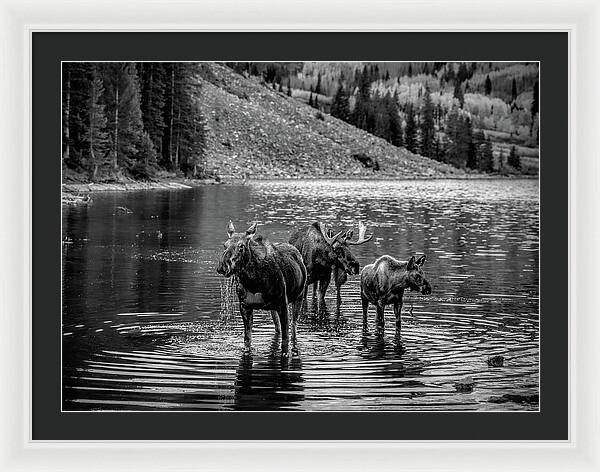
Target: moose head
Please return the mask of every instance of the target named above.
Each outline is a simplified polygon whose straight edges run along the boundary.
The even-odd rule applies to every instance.
[[[250,242],[256,233],[257,223],[253,223],[244,233],[236,233],[233,223],[230,221],[227,228],[228,239],[223,243],[224,249],[218,263],[217,272],[226,277],[230,277],[234,274],[247,263],[250,257]]]
[[[332,248],[337,265],[348,274],[355,275],[359,273],[360,267],[359,263],[350,250],[348,246],[355,245],[359,245],[367,242],[372,239],[373,235],[366,237],[366,226],[363,222],[359,222],[358,226],[359,232],[357,241],[352,241],[353,230],[342,231],[334,235],[332,230],[324,231],[322,225],[320,226],[322,234],[328,243]]]
[[[423,255],[416,259],[413,255],[408,261],[406,269],[406,281],[409,288],[413,291],[419,291],[424,295],[430,295],[432,290],[430,284],[425,277],[422,268],[427,257]]]

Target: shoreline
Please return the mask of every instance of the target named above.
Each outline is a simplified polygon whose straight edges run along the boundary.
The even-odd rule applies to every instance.
[[[220,184],[215,179],[186,179],[168,178],[155,181],[139,181],[117,182],[67,182],[61,184],[62,195],[74,195],[94,193],[151,190],[174,190],[189,189],[199,186]]]
[[[334,180],[394,181],[418,181],[457,180],[539,180],[539,175],[501,175],[497,174],[489,175],[476,174],[456,176],[430,177],[426,178],[420,177],[390,177],[380,176],[351,178],[330,176],[320,176],[311,178],[297,177],[285,179],[279,178],[252,178],[248,179],[230,178],[218,181],[214,179],[163,179],[151,182],[143,181],[101,183],[67,182],[61,185],[62,194],[71,196],[84,194],[108,192],[119,192],[153,190],[181,190],[208,185],[228,185],[252,182],[271,181]]]

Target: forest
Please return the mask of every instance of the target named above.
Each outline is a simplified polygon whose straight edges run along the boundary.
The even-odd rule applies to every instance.
[[[384,139],[393,145],[459,168],[484,173],[536,174],[539,163],[539,69],[537,63],[461,63],[431,62],[395,63],[271,62],[267,63],[237,62],[224,64],[239,74],[241,80],[254,80],[291,98],[315,108],[319,119],[327,114]],[[88,181],[107,181],[123,179],[150,180],[165,172],[193,178],[207,177],[204,164],[208,129],[199,107],[201,78],[207,79],[206,63],[132,62],[112,63],[64,62],[62,74],[62,161],[66,176]]]
[[[539,133],[539,68],[537,63],[466,62],[334,63],[328,62],[272,63],[229,63],[230,67],[242,74],[257,75],[266,83],[320,110],[380,137],[397,146],[405,147],[412,152],[461,168],[466,168],[483,172],[537,173]],[[527,158],[528,166],[521,164]]]
[[[205,123],[197,108],[197,76],[201,72],[197,63],[82,63],[68,62],[63,64],[62,81],[63,107],[62,111],[63,139],[63,168],[92,180],[117,180],[122,177],[129,177],[140,180],[151,178],[161,170],[178,172],[195,177],[202,177],[202,156],[205,138]]]

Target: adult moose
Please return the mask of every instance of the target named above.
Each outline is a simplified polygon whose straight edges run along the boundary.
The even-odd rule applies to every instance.
[[[365,239],[366,227],[363,223],[359,223],[359,236],[357,241],[351,241],[352,231],[341,231],[335,234],[328,230],[320,222],[315,222],[309,226],[295,230],[288,241],[300,251],[307,270],[307,286],[313,283],[313,304],[317,289],[319,291],[317,308],[319,312],[326,312],[325,295],[331,279],[332,271],[336,273],[336,287],[338,291],[338,311],[341,300],[340,288],[342,284],[346,282],[347,278],[346,274],[355,275],[359,273],[360,267],[358,262],[350,250],[348,246],[362,244],[370,240],[372,236]],[[303,305],[305,306],[307,293],[305,292]]]
[[[426,259],[425,254],[416,259],[414,255],[407,261],[399,261],[388,255],[380,256],[373,264],[366,265],[361,272],[361,297],[363,313],[363,329],[367,330],[367,315],[369,303],[375,305],[377,310],[376,321],[379,330],[384,330],[384,310],[386,305],[393,304],[395,317],[397,335],[401,329],[401,312],[404,292],[407,288],[413,291],[419,291],[425,295],[431,294],[431,285],[425,278],[422,269]]]
[[[253,314],[254,309],[271,310],[276,332],[281,332],[282,352],[287,353],[289,337],[289,320],[288,303],[292,303],[292,340],[295,340],[297,319],[301,306],[307,275],[301,255],[295,247],[286,243],[273,244],[256,234],[257,223],[252,224],[244,233],[236,233],[234,224],[230,221],[227,230],[228,239],[224,244],[224,251],[219,260],[217,272],[226,277],[236,276],[238,281],[237,291],[244,328],[244,339],[245,349],[249,352],[251,345]]]
[[[336,288],[336,310],[339,315],[342,301],[341,294],[341,286],[347,282],[349,272],[344,269],[337,264],[333,266],[332,272],[334,284]],[[348,230],[335,245],[358,245],[363,244],[371,240],[373,236],[372,234],[368,237],[366,237],[366,226],[362,221],[358,223],[358,237],[357,241],[352,241],[351,239],[353,235],[353,230]]]

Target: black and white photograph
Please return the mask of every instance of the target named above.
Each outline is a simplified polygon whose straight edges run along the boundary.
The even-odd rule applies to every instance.
[[[62,411],[280,411],[538,412],[540,408],[540,147],[540,63],[483,61],[432,62],[62,62],[62,190],[61,194],[62,308],[61,347]]]

